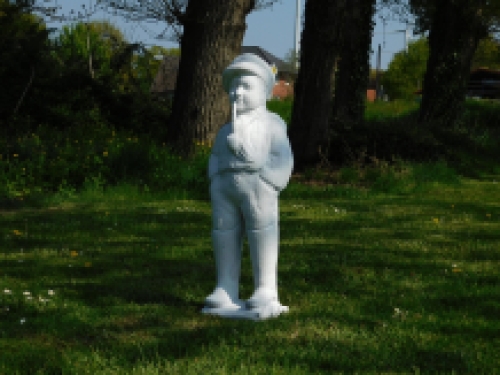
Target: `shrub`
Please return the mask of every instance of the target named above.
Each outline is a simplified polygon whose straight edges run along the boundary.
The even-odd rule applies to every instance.
[[[274,99],[267,102],[267,106],[268,110],[277,114],[282,117],[285,123],[289,125],[291,121],[291,117],[292,107],[293,102],[291,98],[287,98],[283,100]]]

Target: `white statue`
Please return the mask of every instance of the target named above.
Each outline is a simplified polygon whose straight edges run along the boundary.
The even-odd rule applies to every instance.
[[[210,190],[212,205],[212,237],[216,264],[217,282],[215,289],[206,299],[203,312],[229,317],[260,319],[276,316],[289,309],[279,303],[277,285],[277,271],[279,236],[278,217],[278,197],[289,181],[293,166],[293,158],[284,121],[277,115],[267,111],[266,100],[270,98],[275,81],[274,71],[264,60],[253,54],[241,54],[223,71],[223,85],[230,98],[232,113],[232,121],[224,125],[218,132],[209,161]],[[239,287],[242,240],[247,235],[252,264],[255,292],[246,302],[239,300]]]

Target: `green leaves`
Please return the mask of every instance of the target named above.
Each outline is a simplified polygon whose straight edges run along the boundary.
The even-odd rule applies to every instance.
[[[54,53],[65,69],[84,69],[95,78],[102,78],[114,74],[111,65],[111,61],[112,57],[119,48],[119,45],[124,42],[124,37],[120,30],[108,22],[93,22],[89,23],[79,23],[75,25],[67,26],[63,27],[59,36],[54,42]]]
[[[472,65],[472,69],[482,67],[487,67],[491,69],[500,69],[500,46],[499,42],[491,35],[486,38],[480,41],[473,60]]]
[[[390,64],[382,79],[384,90],[391,99],[410,99],[414,97],[417,90],[421,88],[429,54],[429,50],[427,38],[423,38],[409,44],[408,48],[408,52],[402,51],[396,54]]]
[[[31,88],[33,68],[37,70],[37,75],[41,73],[39,67],[43,60],[43,55],[47,50],[47,31],[44,25],[35,17],[26,13],[25,6],[12,4],[6,1],[0,1],[0,80],[3,88],[9,88],[0,91],[0,118],[12,116],[16,109],[25,101],[26,95]]]

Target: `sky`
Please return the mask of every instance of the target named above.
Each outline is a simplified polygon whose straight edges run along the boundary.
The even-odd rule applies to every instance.
[[[279,58],[283,59],[287,53],[294,49],[295,41],[296,0],[279,0],[273,6],[250,13],[247,17],[247,30],[244,37],[243,46],[259,46]],[[92,16],[88,16],[89,20],[107,20],[116,25],[123,33],[129,42],[141,42],[147,45],[158,45],[168,48],[178,47],[177,43],[157,37],[167,30],[165,34],[169,35],[167,24],[160,22],[130,20],[96,8],[96,0],[39,0],[45,6],[57,7],[56,16],[72,17],[71,10],[75,16],[79,11],[85,21],[88,18],[84,14],[92,9]],[[395,21],[388,21],[384,27],[382,20],[376,14],[375,19],[375,27],[372,42],[372,53],[370,57],[370,64],[372,68],[376,68],[376,52],[380,43],[382,49],[381,58],[381,69],[386,70],[394,54],[405,49],[405,34],[406,24]],[[48,22],[48,27],[60,27],[69,21]],[[303,15],[305,0],[300,0]],[[411,27],[408,34],[412,35]]]

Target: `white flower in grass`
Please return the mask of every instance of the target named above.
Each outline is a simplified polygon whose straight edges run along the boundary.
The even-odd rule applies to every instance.
[[[21,326],[22,325],[26,322],[26,318],[21,318],[20,321]]]
[[[26,298],[27,300],[31,300],[34,298],[31,296],[27,296]]]
[[[28,291],[24,291],[23,294],[25,296],[30,296],[31,294],[32,293]]]
[[[54,296],[55,295],[55,291],[53,290],[48,290],[47,294],[50,296]]]
[[[4,289],[4,294],[10,295],[11,293],[12,295],[12,291],[8,289]]]
[[[393,318],[398,318],[405,319],[408,313],[409,312],[396,307],[394,310]]]

